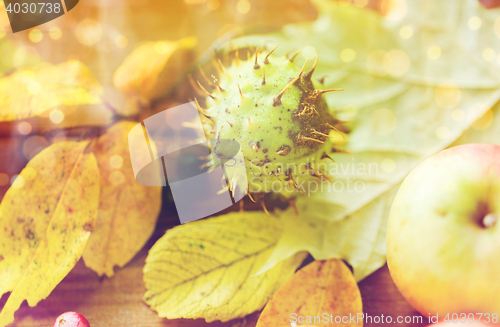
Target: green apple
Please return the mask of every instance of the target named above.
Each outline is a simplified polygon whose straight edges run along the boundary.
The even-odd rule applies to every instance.
[[[496,316],[496,323],[499,323],[500,305],[500,146],[491,144],[467,144],[445,150],[427,159],[414,169],[403,182],[395,198],[389,216],[387,236],[387,259],[391,275],[397,287],[410,304],[425,316],[438,314],[440,321],[453,313],[482,313]]]

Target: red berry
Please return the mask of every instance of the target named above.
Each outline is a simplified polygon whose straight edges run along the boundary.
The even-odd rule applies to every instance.
[[[55,321],[53,327],[90,327],[90,325],[86,318],[80,314],[76,312],[68,312],[61,314]]]

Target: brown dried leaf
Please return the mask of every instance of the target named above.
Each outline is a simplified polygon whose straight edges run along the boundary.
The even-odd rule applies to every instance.
[[[360,292],[354,277],[348,267],[340,259],[331,259],[327,261],[315,261],[300,270],[282,287],[274,294],[273,298],[264,309],[257,323],[257,327],[287,327],[295,321],[297,325],[330,326],[335,323],[335,318],[339,319],[343,326],[362,326],[362,305]],[[361,318],[359,320],[350,317]]]

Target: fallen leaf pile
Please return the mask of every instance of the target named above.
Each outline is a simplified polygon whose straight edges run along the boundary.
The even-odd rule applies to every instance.
[[[284,54],[291,49],[304,50],[295,60],[301,63],[318,56],[315,76],[323,76],[323,89],[344,88],[343,92],[325,94],[329,107],[351,130],[346,140],[334,140],[344,151],[331,154],[334,160],[325,167],[334,180],[327,188],[296,198],[295,207],[272,211],[270,216],[263,211],[230,213],[178,226],[168,231],[151,249],[144,268],[145,302],[163,318],[203,318],[209,321],[240,318],[264,308],[257,326],[290,326],[290,314],[312,317],[324,312],[337,316],[362,313],[361,300],[356,284],[385,263],[385,227],[391,202],[402,180],[422,160],[449,146],[473,142],[500,143],[500,53],[500,13],[498,9],[487,10],[476,0],[438,1],[432,0],[406,1],[388,11],[386,17],[345,1],[315,0],[320,16],[314,21],[290,24],[272,33],[246,36],[231,41],[231,50],[237,46],[270,50],[279,43],[276,53]],[[133,49],[112,76],[114,88],[122,93],[126,103],[115,108],[107,101],[105,89],[84,63],[73,59],[55,66],[29,54],[21,62],[0,62],[0,122],[35,120],[53,113],[84,112],[90,105],[109,112],[113,121],[89,130],[76,118],[70,127],[82,127],[86,131],[70,139],[55,140],[31,160],[13,182],[0,205],[0,295],[11,292],[0,314],[0,327],[12,322],[16,311],[25,299],[31,307],[46,297],[82,257],[86,265],[100,276],[113,277],[115,266],[122,267],[141,249],[154,231],[161,205],[161,187],[144,187],[135,181],[129,155],[128,132],[145,117],[163,108],[163,101],[189,101],[196,93],[186,90],[188,73],[199,74],[198,66],[209,63],[207,53],[200,55],[198,47],[208,41],[189,36],[179,40],[147,41]],[[18,52],[14,43],[1,39],[0,50],[13,54]],[[294,273],[309,253],[316,260]],[[214,45],[221,56],[230,47],[217,41]],[[329,324],[304,321],[304,325],[325,326]],[[151,14],[153,22],[165,24],[156,14]]]

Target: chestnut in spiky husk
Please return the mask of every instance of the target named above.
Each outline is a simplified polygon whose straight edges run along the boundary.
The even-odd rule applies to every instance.
[[[340,121],[334,118],[329,111],[322,94],[339,89],[319,90],[314,86],[320,84],[312,78],[318,57],[308,72],[304,72],[307,62],[300,68],[293,63],[296,56],[289,58],[273,55],[274,48],[260,62],[258,48],[254,56],[250,56],[245,60],[240,60],[237,51],[230,66],[224,67],[220,60],[216,61],[219,77],[212,76],[214,81],[208,88],[198,82],[197,87],[207,96],[204,100],[206,110],[197,103],[199,111],[206,117],[205,130],[208,138],[236,140],[240,145],[245,161],[249,193],[259,193],[276,192],[287,195],[301,191],[299,185],[302,180],[314,178],[327,178],[315,165],[322,160],[331,159],[327,154],[332,149],[327,140],[331,131],[339,132],[335,127]],[[223,156],[226,151],[222,142],[219,147],[217,141],[213,152]],[[218,165],[214,155],[212,165]]]

